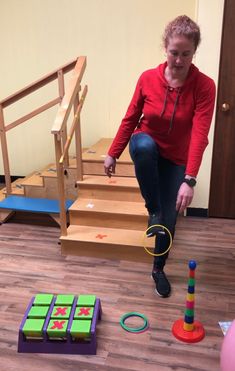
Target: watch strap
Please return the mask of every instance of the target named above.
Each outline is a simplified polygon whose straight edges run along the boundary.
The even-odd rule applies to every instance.
[[[184,182],[190,186],[190,187],[194,187],[196,184],[197,183],[195,178],[191,177],[193,178],[187,178],[185,177],[183,181]]]

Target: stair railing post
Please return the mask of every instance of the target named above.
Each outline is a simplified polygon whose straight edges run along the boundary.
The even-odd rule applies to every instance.
[[[63,71],[64,70],[60,69],[57,74],[58,76],[58,87],[60,100],[61,102],[63,98],[65,93],[64,80],[64,76]]]
[[[62,104],[62,100],[64,96],[65,93],[64,80],[63,70],[59,70],[58,73],[58,81],[59,95],[61,100],[61,104]],[[64,148],[67,138],[67,125],[65,125],[61,134],[63,146]],[[67,167],[69,167],[69,157],[67,154],[64,159],[64,165]]]
[[[75,147],[76,151],[77,175],[77,180],[83,180],[83,172],[82,153],[81,132],[80,117],[80,116],[81,115],[79,115],[76,127],[75,128]],[[75,113],[80,102],[79,93],[78,93],[75,99],[74,104],[74,111]]]
[[[0,136],[2,152],[3,160],[4,171],[5,179],[6,190],[6,194],[9,195],[12,193],[11,178],[10,173],[9,158],[8,153],[7,142],[5,126],[4,118],[3,109],[2,105],[0,105]]]
[[[66,208],[65,204],[66,202],[65,195],[64,174],[63,167],[63,163],[60,163],[60,159],[62,155],[62,143],[61,136],[56,134],[54,136],[55,148],[56,166],[57,172],[57,176],[58,182],[57,180],[59,198],[60,212],[60,221],[61,235],[66,237],[67,233],[67,221]]]

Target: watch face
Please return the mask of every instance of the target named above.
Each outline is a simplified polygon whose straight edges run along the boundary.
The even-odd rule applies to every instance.
[[[185,178],[184,181],[185,182],[190,186],[193,187],[196,185],[196,180],[194,178],[188,179]]]
[[[195,187],[196,183],[195,179],[190,179],[190,183],[191,183],[193,187],[194,185]]]

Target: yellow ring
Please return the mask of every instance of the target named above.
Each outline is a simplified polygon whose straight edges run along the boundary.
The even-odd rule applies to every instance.
[[[159,224],[155,224],[147,228],[145,232],[144,231],[143,240],[143,246],[146,252],[151,255],[154,256],[161,256],[165,254],[170,250],[172,246],[172,242],[173,242],[171,233],[168,228],[163,225]],[[162,253],[157,254],[155,253],[150,252],[147,247],[146,247],[144,243],[147,232],[154,227],[160,227],[167,231],[168,234],[170,238],[170,240],[168,248]]]

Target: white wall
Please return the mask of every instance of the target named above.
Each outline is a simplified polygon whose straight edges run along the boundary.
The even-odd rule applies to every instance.
[[[202,71],[217,79],[223,0],[165,0],[86,0],[9,0],[0,2],[0,42],[2,46],[0,62],[0,100],[37,79],[80,55],[86,55],[88,64],[84,79],[89,89],[82,115],[82,138],[83,146],[89,146],[102,137],[110,137],[114,136],[127,107],[138,77],[143,70],[153,67],[163,61],[164,55],[161,46],[161,36],[166,23],[180,14],[186,14],[198,21],[201,27],[203,39],[196,58],[196,63]],[[26,175],[34,170],[38,170],[54,160],[53,140],[50,132],[56,112],[53,108],[50,113],[46,113],[8,133],[11,175]],[[204,157],[204,162],[200,172],[199,181],[193,207],[207,207],[212,139],[210,145]],[[29,100],[23,105],[7,111],[9,120],[26,113],[26,109],[33,107],[34,100]],[[47,89],[35,99],[43,103],[43,99],[57,89],[53,84],[53,88]],[[0,161],[0,174],[3,174],[2,165]]]

